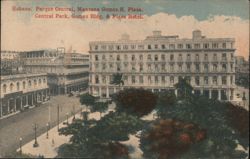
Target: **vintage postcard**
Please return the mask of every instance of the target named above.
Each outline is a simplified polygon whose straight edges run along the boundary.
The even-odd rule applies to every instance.
[[[244,0],[1,0],[1,34],[0,111],[0,158],[83,158],[106,159],[249,159],[249,0]]]

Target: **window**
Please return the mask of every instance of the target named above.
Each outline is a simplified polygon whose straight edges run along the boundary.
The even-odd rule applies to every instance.
[[[163,43],[161,46],[162,49],[165,49],[165,45]]]
[[[5,83],[3,86],[3,93],[6,93],[7,87]]]
[[[109,50],[113,50],[114,48],[114,46],[112,45],[110,45],[108,46]]]
[[[178,66],[179,68],[180,73],[182,70],[182,64],[179,64]]]
[[[155,55],[155,61],[158,61],[158,55]]]
[[[138,49],[144,50],[142,49],[144,49],[144,45],[138,45]]]
[[[28,86],[31,87],[31,84],[32,86],[30,79],[28,82]],[[40,80],[41,80],[41,79],[40,78]]]
[[[105,70],[106,68],[106,64],[102,64],[102,70]]]
[[[132,61],[135,61],[135,55],[132,55],[132,59],[131,57]]]
[[[127,60],[128,60],[128,56],[126,55],[124,55],[124,59]]]
[[[151,76],[148,76],[148,83],[151,84],[152,82]]]
[[[222,48],[226,48],[226,43],[223,43],[222,46]]]
[[[182,54],[179,54],[178,60],[181,61],[182,61]]]
[[[156,43],[155,45],[155,49],[158,49],[158,45]]]
[[[226,60],[227,58],[226,53],[223,53],[222,56],[222,60]]]
[[[105,55],[102,55],[102,60],[105,60],[106,59]]]
[[[135,84],[136,83],[136,79],[135,76],[132,76],[132,84]]]
[[[213,60],[215,60],[216,62],[217,58],[217,54],[213,54]]]
[[[208,72],[208,64],[204,64],[204,71],[207,72]]]
[[[20,89],[20,85],[18,81],[16,85],[17,87],[17,91],[21,90]]]
[[[133,63],[132,67],[132,71],[136,71],[135,65]]]
[[[158,84],[159,83],[158,76],[155,76],[155,83]]]
[[[173,61],[174,59],[174,55],[172,53],[170,56],[170,61]]]
[[[26,82],[24,80],[23,85],[23,89],[27,88],[26,87]]]
[[[143,84],[143,76],[139,76],[139,83],[142,84]]]
[[[95,55],[95,61],[98,61],[98,55]]]
[[[13,90],[13,88],[14,86],[12,82],[10,85],[10,92],[14,91]]]
[[[166,82],[165,77],[166,76],[161,76],[161,82],[164,83]]]
[[[230,83],[233,84],[233,76],[230,76]]]
[[[199,61],[199,54],[196,54],[195,59],[197,61]]]
[[[148,64],[148,70],[152,71],[151,70],[151,64]]]
[[[174,70],[174,65],[172,64],[170,64],[170,71],[173,72]]]
[[[191,61],[191,55],[189,54],[187,54],[187,60],[190,61]]]
[[[37,84],[37,81],[35,79],[34,81],[34,85],[36,88]]]
[[[113,64],[111,64],[113,63],[109,64],[109,68],[112,69],[113,68]]]
[[[195,79],[195,83],[198,87],[200,85],[200,81],[199,76],[196,76]]]
[[[227,78],[228,77],[224,76],[222,78],[222,85],[226,85],[227,83]]]
[[[96,45],[95,48],[95,50],[98,50],[98,45]]]
[[[195,68],[196,72],[199,72],[200,71],[200,67],[199,64],[195,64]]]
[[[98,69],[99,68],[99,64],[95,64],[95,68]]]
[[[155,64],[155,71],[159,71],[158,64]]]
[[[196,49],[200,49],[200,44],[194,44],[194,48]]]
[[[135,49],[136,47],[136,45],[131,45],[131,49]]]
[[[209,43],[204,43],[203,46],[204,49],[208,49],[209,47]]]
[[[151,56],[150,53],[147,57],[148,60],[151,60]]]
[[[174,77],[172,75],[170,78],[170,83],[173,84],[174,84]]]
[[[139,58],[141,60],[143,60],[143,55],[140,55]]]
[[[208,85],[208,76],[205,76],[204,79],[204,84],[207,85]]]
[[[183,44],[178,44],[177,47],[178,49],[182,49],[183,48]]]
[[[117,55],[117,61],[120,61],[120,55]]]
[[[102,50],[106,50],[106,45],[102,45],[101,48]]]
[[[98,84],[99,84],[99,78],[96,74],[95,79],[95,83]]]
[[[140,67],[140,71],[143,71],[143,64],[140,64],[139,67]]]
[[[191,70],[191,64],[187,64],[187,71],[190,72]]]
[[[120,46],[118,44],[116,47],[117,50],[120,50]]]
[[[227,65],[226,64],[222,64],[222,71],[226,72],[227,68]]]
[[[213,43],[212,46],[212,48],[218,48],[218,43]]]
[[[119,64],[117,66],[117,71],[121,71],[121,68]]]
[[[169,47],[171,49],[175,49],[175,44],[170,44]]]
[[[123,45],[123,49],[126,50],[128,49],[128,45]]]
[[[208,54],[205,54],[204,57],[204,61],[208,61]]]
[[[213,71],[216,72],[217,70],[217,64],[213,64]]]
[[[105,85],[106,81],[106,76],[102,76],[102,83],[104,83]]]
[[[166,71],[166,67],[165,66],[167,65],[163,64],[160,66],[162,67],[162,71]]]
[[[161,56],[162,61],[163,60],[165,60],[165,55],[163,53]]]
[[[148,49],[151,49],[151,45],[148,45]]]
[[[110,60],[113,60],[113,56],[111,55],[109,56]]]
[[[188,49],[192,49],[192,48],[191,44],[186,44],[186,48]]]
[[[217,85],[217,76],[213,76],[213,84],[216,85]]]

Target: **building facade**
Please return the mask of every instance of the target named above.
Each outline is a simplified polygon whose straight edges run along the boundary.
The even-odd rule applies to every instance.
[[[173,90],[176,94],[178,93],[174,86],[180,78],[186,77],[189,83],[194,87],[194,94],[202,94],[210,98],[216,98],[220,100],[232,100],[234,95],[235,79],[235,61],[234,56],[235,50],[234,46],[235,40],[232,38],[207,38],[203,36],[200,30],[194,30],[192,39],[181,39],[177,36],[163,36],[160,31],[154,31],[152,36],[147,36],[145,40],[138,41],[130,40],[128,35],[123,35],[121,39],[117,41],[98,41],[90,42],[90,74],[89,78],[90,86],[89,92],[93,95],[110,98],[110,95],[122,89],[131,87],[148,89],[154,92],[169,90]],[[114,73],[122,73],[124,82],[124,85],[121,87],[109,84],[112,79]]]
[[[58,49],[59,50],[49,50],[31,51],[22,53],[21,58],[25,61],[24,68],[27,72],[34,73],[48,73],[48,84],[52,95],[62,94],[69,93],[72,91],[80,91],[86,89],[88,86],[88,82],[89,60],[89,55],[85,54],[75,53],[66,53]]]
[[[36,106],[48,99],[47,97],[49,96],[49,91],[47,81],[47,75],[45,74],[19,74],[15,75],[1,76],[0,105],[0,117],[18,111],[20,111],[27,107],[32,106]]]

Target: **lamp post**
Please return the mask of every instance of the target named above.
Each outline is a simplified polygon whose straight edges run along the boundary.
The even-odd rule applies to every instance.
[[[69,124],[68,121],[68,113],[66,113],[67,120],[67,124]]]
[[[59,105],[57,105],[57,122],[58,132],[59,130]]]
[[[20,156],[22,153],[22,138],[20,137],[19,141],[20,151]]]
[[[34,127],[35,137],[35,141],[33,145],[33,147],[38,147],[39,145],[37,141],[37,133],[36,135],[37,131],[37,124],[35,122]]]
[[[46,137],[48,140],[49,136],[48,132],[49,130],[49,123],[47,123],[46,126],[47,130]]]

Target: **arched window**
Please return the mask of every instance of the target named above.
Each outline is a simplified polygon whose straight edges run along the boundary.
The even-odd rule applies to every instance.
[[[20,89],[20,85],[18,81],[16,85],[17,87],[17,91],[21,90]]]
[[[5,83],[3,86],[3,93],[6,93],[7,87]]]
[[[46,83],[46,79],[44,77],[43,82],[44,83]]]
[[[26,83],[27,82],[23,81],[23,89],[27,88],[26,87]]]
[[[40,78],[38,83],[39,83],[40,86],[41,84],[41,80]]]
[[[10,85],[10,92],[14,91],[13,90],[14,84],[12,82]]]
[[[34,87],[38,86],[37,85],[37,80],[35,78],[34,83]]]
[[[28,81],[28,85],[30,88],[32,84],[30,80]]]

